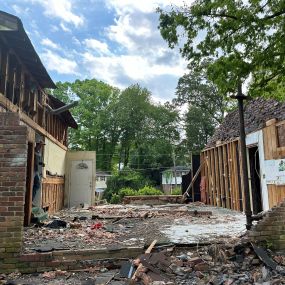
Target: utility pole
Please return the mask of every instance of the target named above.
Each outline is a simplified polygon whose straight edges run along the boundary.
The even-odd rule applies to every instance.
[[[232,98],[237,99],[238,103],[239,114],[240,126],[240,139],[241,155],[242,169],[242,173],[244,188],[245,208],[246,222],[246,226],[247,230],[250,230],[252,225],[252,214],[250,202],[249,186],[248,171],[247,163],[246,144],[245,126],[244,122],[244,118],[243,101],[249,98],[243,94],[242,93],[242,87],[241,83],[239,83],[237,96],[232,96]]]

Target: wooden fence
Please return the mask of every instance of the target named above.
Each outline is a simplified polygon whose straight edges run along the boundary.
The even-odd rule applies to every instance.
[[[60,177],[48,177],[44,179],[43,178],[42,187],[42,207],[44,208],[48,208],[49,215],[50,214],[54,213],[62,209],[64,204],[64,178]]]
[[[206,198],[207,204],[231,209],[241,211],[244,209],[244,204],[243,182],[241,172],[240,146],[239,139],[234,141],[228,142],[212,148],[204,150],[201,155],[201,162],[203,166],[201,170],[201,176],[205,178]]]

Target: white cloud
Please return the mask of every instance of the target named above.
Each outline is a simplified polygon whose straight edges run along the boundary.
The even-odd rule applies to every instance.
[[[184,70],[184,65],[170,66],[163,64],[153,64],[146,58],[137,55],[105,56],[95,56],[89,52],[83,53],[83,63],[89,74],[92,77],[98,78],[107,82],[124,88],[134,82],[146,82],[157,76],[168,75],[177,77],[182,75]]]
[[[88,38],[90,39],[85,39],[83,43],[85,44],[87,48],[94,50],[101,54],[110,54],[110,52],[107,44],[103,42],[97,40],[93,38]]]
[[[65,26],[63,22],[61,22],[60,24],[60,28],[61,27],[63,31],[71,33],[72,31],[68,28]]]
[[[119,0],[108,0],[106,1],[107,7],[115,9],[118,15],[122,15],[123,14],[132,12],[136,10],[145,13],[150,13],[155,12],[156,8],[159,7],[163,8],[172,5],[178,6],[182,6],[185,2],[188,5],[194,2],[194,0],[184,0],[186,1],[178,0],[157,0],[155,1],[151,0],[145,1],[123,0],[117,1]]]
[[[62,21],[67,23],[72,24],[76,27],[82,26],[84,23],[84,16],[75,14],[72,10],[73,6],[72,8],[73,1],[67,0],[30,0],[34,3],[37,3],[41,5],[44,9],[44,14],[49,17],[54,18],[58,18]]]
[[[123,0],[119,1],[113,0],[106,0],[107,8],[115,10],[114,21],[115,23],[105,28],[105,33],[109,40],[113,42],[117,46],[116,51],[108,55],[99,56],[90,50],[83,55],[84,65],[90,76],[106,81],[111,84],[124,88],[131,84],[138,82],[153,92],[153,96],[164,100],[173,98],[178,79],[186,72],[187,64],[180,54],[178,49],[171,50],[161,36],[157,27],[159,15],[154,10],[159,6],[163,8],[171,4],[184,5],[181,0],[174,0],[141,1]],[[187,1],[189,3],[194,1]]]
[[[27,8],[23,8],[15,4],[11,6],[13,10],[14,10],[16,14],[20,15],[27,14],[25,13],[29,12],[29,8],[25,7]]]
[[[41,57],[45,65],[49,71],[55,71],[60,74],[67,74],[78,75],[77,69],[78,67],[77,63],[75,61],[62,57],[58,54],[50,50],[46,50],[45,52],[41,54]]]
[[[51,40],[48,38],[44,38],[43,40],[42,38],[41,44],[45,46],[49,47],[53,49],[60,49],[60,45],[59,45],[55,43]]]

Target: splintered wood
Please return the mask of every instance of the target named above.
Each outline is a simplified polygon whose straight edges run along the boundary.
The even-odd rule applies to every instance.
[[[140,263],[137,268],[137,269],[134,274],[132,278],[130,279],[135,280],[136,280],[137,275],[140,270],[141,270],[143,266],[142,263]],[[145,252],[146,254],[151,252],[153,248],[157,242],[157,240],[154,240],[150,245]]]

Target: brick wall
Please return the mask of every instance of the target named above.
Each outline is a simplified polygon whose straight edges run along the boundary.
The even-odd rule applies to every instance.
[[[251,240],[255,242],[264,242],[266,246],[267,246],[273,249],[280,250],[285,250],[285,201],[283,201],[266,213],[266,216],[254,226],[253,226],[251,232],[250,230],[248,234]]]
[[[24,207],[25,189],[26,173],[27,151],[27,128],[24,126],[20,126],[20,123],[18,114],[9,112],[5,113],[1,112],[0,115],[0,272],[11,271],[17,263],[21,251],[23,230]]]

